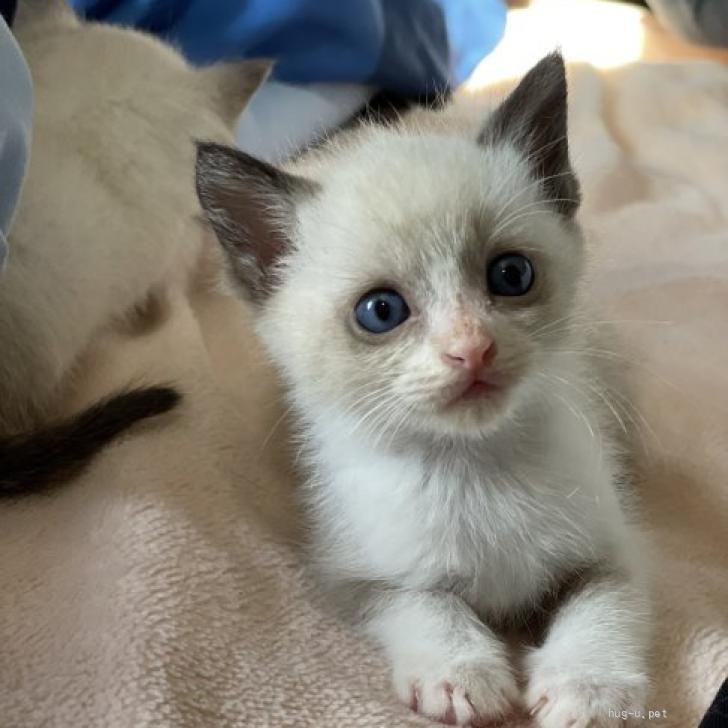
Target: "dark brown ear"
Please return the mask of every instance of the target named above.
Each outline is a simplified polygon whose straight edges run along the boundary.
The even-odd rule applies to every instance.
[[[495,111],[489,119],[479,138],[480,142],[487,145],[509,142],[520,148],[534,167],[534,172],[542,181],[544,192],[560,213],[568,217],[573,216],[580,202],[579,185],[570,163],[567,133],[567,82],[564,62],[560,52],[553,52],[545,57],[527,73],[515,89]]]
[[[219,240],[228,255],[234,275],[254,301],[261,301],[270,291],[274,282],[276,265],[290,249],[296,220],[295,207],[297,201],[314,193],[316,189],[315,183],[286,173],[239,150],[213,143],[199,143],[197,150],[196,179],[197,193],[203,209]]]

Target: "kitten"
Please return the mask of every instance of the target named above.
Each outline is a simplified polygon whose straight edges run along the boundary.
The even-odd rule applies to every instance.
[[[70,385],[75,365],[95,337],[106,328],[136,322],[164,310],[159,304],[170,287],[187,285],[203,252],[204,238],[194,186],[194,138],[210,138],[232,143],[235,119],[271,67],[266,61],[248,61],[195,70],[174,50],[149,36],[133,30],[80,21],[62,0],[26,0],[20,6],[14,30],[33,74],[35,93],[33,144],[29,173],[10,239],[10,258],[0,283],[0,496],[42,489],[74,474],[110,440],[139,420],[172,409],[180,397],[172,389],[156,387],[122,392],[69,419],[53,425],[62,391]]]
[[[642,708],[647,686],[648,608],[643,579],[642,549],[617,486],[624,478],[620,449],[602,399],[603,384],[585,353],[585,328],[575,323],[584,244],[575,217],[580,190],[570,164],[567,137],[567,84],[560,54],[545,57],[472,134],[448,129],[435,114],[431,124],[361,129],[283,171],[214,143],[199,146],[197,192],[239,284],[258,309],[258,330],[289,388],[312,473],[303,494],[311,520],[314,557],[324,585],[343,598],[390,658],[396,694],[415,710],[442,722],[466,725],[502,718],[523,701],[542,728],[619,725],[609,712]],[[525,652],[523,692],[498,628],[524,620],[550,600],[558,601],[543,639]]]
[[[28,175],[10,238],[10,256],[0,287],[0,433],[24,431],[47,420],[76,362],[99,331],[133,315],[154,294],[175,285],[186,285],[203,251],[204,237],[194,185],[195,138],[208,138],[232,144],[235,119],[271,67],[269,62],[251,61],[193,70],[175,50],[148,35],[124,28],[82,21],[60,0],[29,0],[20,4],[14,30],[33,75],[35,101],[32,151]]]

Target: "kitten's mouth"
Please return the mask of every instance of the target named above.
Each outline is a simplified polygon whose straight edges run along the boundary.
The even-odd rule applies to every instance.
[[[468,402],[487,397],[500,388],[493,382],[480,379],[474,379],[462,385],[448,403],[448,406],[453,406],[463,402]]]

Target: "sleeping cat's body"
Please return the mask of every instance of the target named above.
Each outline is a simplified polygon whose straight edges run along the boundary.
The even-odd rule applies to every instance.
[[[543,728],[613,726],[615,711],[641,708],[645,697],[648,612],[639,539],[617,490],[625,476],[601,377],[594,369],[578,296],[584,245],[574,218],[580,191],[570,166],[566,136],[566,82],[561,57],[552,54],[529,73],[515,91],[474,130],[450,129],[441,118],[387,129],[365,128],[303,159],[288,174],[216,145],[202,145],[198,160],[198,186],[203,206],[230,258],[232,270],[259,309],[259,331],[289,387],[311,473],[304,497],[312,528],[313,555],[324,584],[346,604],[390,656],[397,695],[416,710],[447,723],[470,724],[500,718],[523,698],[498,627],[523,621],[562,594],[543,641],[526,654],[524,701]]]
[[[174,285],[185,285],[203,250],[203,236],[194,186],[195,139],[208,138],[231,142],[235,118],[266,73],[267,64],[252,62],[198,70],[191,68],[174,49],[147,35],[129,29],[80,21],[62,0],[29,0],[20,4],[14,28],[34,80],[34,126],[30,166],[10,240],[10,255],[0,288],[0,434],[36,427],[53,411],[58,392],[93,337],[119,319],[126,318],[152,294]]]
[[[129,320],[161,309],[149,302],[162,299],[168,289],[187,285],[203,251],[204,236],[194,189],[194,139],[209,138],[230,142],[236,117],[267,72],[267,62],[246,62],[198,70],[191,68],[175,50],[147,35],[124,28],[81,22],[62,0],[25,0],[20,6],[14,30],[31,69],[35,88],[33,143],[29,171],[10,240],[10,257],[0,283],[0,493],[17,493],[25,487],[40,488],[73,470],[82,452],[86,461],[108,440],[138,420],[173,406],[178,397],[160,397],[160,390],[126,392],[38,434],[36,444],[50,443],[59,432],[70,436],[43,457],[33,446],[33,432],[60,418],[59,403],[71,383],[76,365],[94,338],[110,327],[128,324]],[[23,465],[21,455],[35,453],[35,461]]]

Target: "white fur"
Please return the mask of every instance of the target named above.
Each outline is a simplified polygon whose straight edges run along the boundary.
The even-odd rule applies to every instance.
[[[304,162],[298,170],[322,184],[324,193],[300,207],[296,252],[285,261],[283,284],[262,311],[259,329],[291,387],[294,405],[303,423],[304,447],[313,475],[303,495],[312,516],[315,558],[326,582],[334,585],[362,581],[377,585],[382,593],[364,608],[366,631],[382,644],[392,661],[395,690],[401,699],[431,717],[461,724],[501,716],[520,698],[502,641],[488,626],[533,607],[556,582],[577,568],[594,566],[605,574],[563,607],[546,640],[526,661],[528,683],[524,698],[544,728],[611,724],[608,711],[641,707],[646,693],[647,612],[641,550],[614,486],[622,473],[604,386],[587,354],[586,329],[567,318],[574,313],[573,286],[579,274],[580,245],[577,230],[538,205],[538,189],[511,148],[477,150],[471,140],[419,133],[372,131],[357,145]],[[549,302],[536,321],[516,308],[500,312],[469,289],[454,255],[465,233],[460,211],[478,209],[505,223],[500,234],[529,250],[540,262],[540,275],[551,276]],[[508,397],[460,421],[440,412],[437,397],[453,375],[437,357],[440,338],[464,315],[484,321],[500,345],[502,368],[515,371]],[[345,313],[357,296],[382,280],[393,280],[409,293],[414,319],[395,341],[352,353]],[[447,185],[438,184],[442,168],[448,168]],[[517,217],[519,208],[534,213]]]
[[[526,696],[527,704],[537,711],[539,724],[545,728],[615,726],[622,724],[616,717],[621,711],[644,712],[647,683],[645,668],[648,631],[646,583],[639,569],[631,569],[632,579],[611,581],[595,584],[563,607],[551,628],[544,645],[530,653],[527,660],[528,686]],[[631,548],[630,559],[639,560],[638,552]]]
[[[464,688],[480,717],[497,717],[518,700],[512,673],[499,640],[481,624],[474,624],[474,615],[497,620],[531,605],[555,573],[594,560],[627,575],[563,610],[544,645],[529,656],[526,704],[531,709],[545,696],[550,706],[539,718],[544,728],[564,728],[572,718],[579,725],[608,725],[608,710],[640,708],[645,698],[647,634],[646,586],[637,536],[626,523],[612,484],[618,469],[610,452],[586,431],[583,421],[571,408],[589,412],[589,402],[580,401],[565,385],[550,404],[544,403],[546,418],[526,449],[518,446],[515,432],[483,442],[477,452],[464,449],[441,458],[433,470],[423,468],[426,453],[413,448],[399,455],[369,446],[350,434],[355,423],[321,417],[312,429],[317,477],[309,486],[317,525],[317,555],[327,580],[366,579],[402,587],[396,611],[388,609],[369,622],[366,629],[383,644],[393,662],[395,690],[406,703],[415,688],[419,693],[421,711],[443,719],[450,704],[441,696],[446,683]],[[468,582],[462,603],[455,606],[434,596],[454,576]],[[455,708],[459,723],[468,724],[471,713]],[[599,423],[594,417],[590,425],[598,432]]]
[[[495,629],[533,611],[577,573],[580,579],[562,603],[544,641],[527,654],[525,702],[543,728],[612,725],[609,712],[642,707],[645,698],[648,619],[642,548],[617,485],[623,478],[620,447],[613,431],[624,401],[599,370],[585,306],[578,293],[584,247],[579,228],[563,209],[559,213],[523,151],[512,139],[487,136],[487,145],[476,142],[478,129],[452,129],[436,114],[420,114],[417,125],[405,123],[389,129],[363,128],[300,160],[290,171],[313,182],[295,200],[295,232],[279,265],[277,283],[259,308],[258,329],[287,384],[300,425],[303,452],[311,475],[302,495],[311,520],[313,556],[324,583],[362,618],[366,631],[381,644],[392,662],[394,687],[401,700],[435,719],[464,725],[503,716],[521,698],[505,646]],[[411,316],[388,334],[370,335],[357,326],[352,314],[362,294],[381,287],[395,288],[407,301]],[[447,353],[486,336],[498,346],[485,374],[494,385],[485,397],[452,403],[466,378],[461,368],[450,365]],[[527,255],[536,269],[534,288],[521,298],[498,297],[488,290],[485,276],[491,261],[506,251]],[[261,166],[233,156],[226,164],[241,166],[239,178],[254,186]],[[227,186],[213,212],[223,211],[230,194]],[[239,254],[250,257],[249,241],[242,237]],[[275,173],[263,179],[268,200]],[[293,179],[287,188],[305,189]]]
[[[478,717],[503,715],[518,698],[518,689],[504,646],[493,632],[480,621],[461,599],[447,593],[403,592],[391,599],[368,623],[368,631],[383,644],[393,665],[393,681],[396,692],[402,701],[427,715],[450,720],[459,724],[468,724]]]

